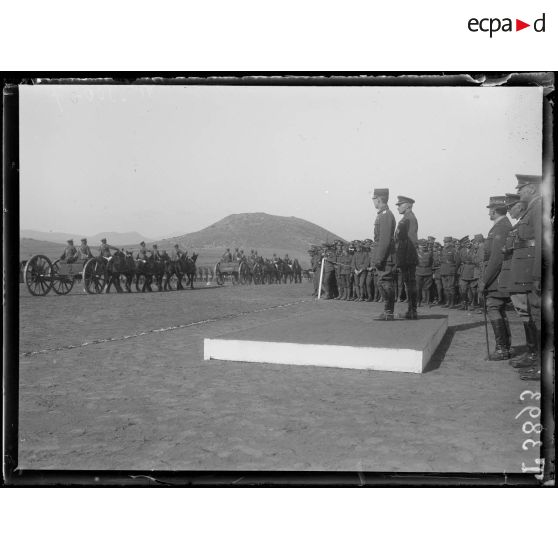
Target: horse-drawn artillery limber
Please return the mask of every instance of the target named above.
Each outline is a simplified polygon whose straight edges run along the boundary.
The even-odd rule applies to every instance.
[[[214,267],[214,278],[218,285],[223,285],[229,279],[233,285],[239,284],[244,284],[251,281],[251,271],[247,263],[241,260],[242,261],[225,262],[221,261],[216,263]]]
[[[69,263],[59,259],[53,262],[45,255],[35,255],[28,260],[23,271],[23,279],[30,293],[34,296],[44,296],[52,290],[59,295],[66,295],[72,290],[76,282],[82,282],[84,290],[89,294],[97,294],[103,291],[106,281],[104,266],[95,258]]]

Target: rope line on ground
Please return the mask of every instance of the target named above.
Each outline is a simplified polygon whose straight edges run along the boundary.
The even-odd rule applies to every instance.
[[[284,304],[267,307],[255,310],[228,314],[221,316],[184,324],[170,326],[162,328],[153,329],[145,331],[117,337],[112,337],[87,341],[80,344],[55,347],[20,353],[20,357],[27,357],[54,352],[76,349],[98,344],[125,340],[156,333],[160,333],[221,321],[246,315],[259,313],[279,308],[287,307],[307,302],[304,298],[300,300]]]

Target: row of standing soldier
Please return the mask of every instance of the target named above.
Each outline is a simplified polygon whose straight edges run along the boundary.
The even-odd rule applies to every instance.
[[[422,301],[429,303],[432,290],[436,292],[437,302],[444,307],[457,308],[458,296],[462,300],[459,308],[478,307],[483,302],[494,333],[497,349],[488,355],[490,360],[508,360],[512,366],[519,369],[523,380],[538,380],[540,376],[541,318],[542,218],[541,175],[516,175],[518,193],[492,197],[488,206],[490,219],[494,224],[485,240],[482,234],[476,234],[471,241],[468,236],[458,240],[445,236],[443,247],[432,238],[416,240],[418,225],[412,209],[414,202],[410,197],[398,196],[397,208],[402,217],[397,225],[388,205],[389,189],[374,189],[373,202],[378,212],[374,227],[374,240],[356,241],[349,245],[340,242],[310,248],[314,275],[314,296],[318,296],[318,285],[322,258],[324,263],[323,288],[327,299],[383,301],[385,306],[379,320],[394,320],[394,300],[406,290],[408,309],[404,318],[417,319],[417,307]],[[523,322],[527,351],[512,358],[510,329],[505,307],[511,303]],[[508,212],[516,222],[513,227],[507,216]]]

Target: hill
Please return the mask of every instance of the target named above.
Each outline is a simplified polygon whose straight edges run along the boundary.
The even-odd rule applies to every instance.
[[[46,256],[53,261],[59,258],[63,252],[66,245],[66,243],[59,243],[41,240],[37,240],[32,238],[26,238],[20,237],[20,261],[27,260],[34,255],[41,254]]]
[[[200,252],[200,259],[205,249],[215,255],[222,254],[227,247],[233,251],[236,247],[244,249],[245,253],[249,254],[251,249],[256,249],[260,255],[269,256],[275,253],[281,256],[287,253],[291,256],[305,262],[309,261],[307,250],[310,245],[342,238],[337,235],[321,227],[303,219],[295,217],[286,217],[271,215],[264,213],[242,213],[230,215],[219,221],[199,231],[159,241],[159,248],[169,249],[173,244],[178,243],[188,249],[192,249]]]

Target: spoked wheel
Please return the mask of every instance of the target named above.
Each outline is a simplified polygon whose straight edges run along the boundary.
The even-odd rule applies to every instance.
[[[241,262],[239,266],[239,269],[237,275],[238,282],[243,285],[246,283],[245,268],[243,263]]]
[[[146,282],[146,278],[145,275],[141,274],[136,277],[135,287],[137,292],[143,292],[143,289]]]
[[[60,266],[59,264],[60,260],[56,260],[52,265],[51,276],[51,280],[52,288],[56,294],[61,295],[65,295],[69,293],[72,289],[74,285],[75,280],[74,276],[60,274]]]
[[[169,288],[174,291],[177,290],[178,284],[178,279],[176,275],[176,274],[173,273],[170,277],[169,280]]]
[[[102,293],[106,283],[105,270],[105,265],[96,259],[90,259],[85,265],[83,271],[83,275],[84,291],[89,294],[98,294]]]
[[[51,290],[52,286],[51,278],[52,274],[52,265],[50,261],[46,256],[40,255],[35,255],[27,263],[24,270],[24,279],[30,293],[34,296],[45,296]]]

